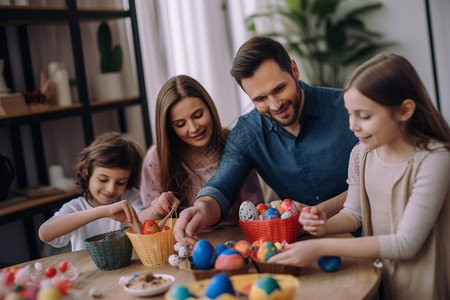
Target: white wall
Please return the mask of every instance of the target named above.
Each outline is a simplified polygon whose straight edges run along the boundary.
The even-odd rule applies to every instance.
[[[432,57],[425,4],[425,0],[382,0],[383,8],[379,11],[369,16],[366,21],[370,27],[377,31],[383,32],[387,40],[392,41],[398,44],[386,50],[406,57],[413,65],[416,69],[425,85],[431,97],[436,105],[436,98],[435,79],[433,73]],[[431,1],[431,16],[436,59],[438,71],[440,104],[442,114],[450,121],[450,88],[448,83],[450,80],[450,59],[447,54],[450,53],[450,34],[448,29],[450,28],[450,1],[446,0]]]

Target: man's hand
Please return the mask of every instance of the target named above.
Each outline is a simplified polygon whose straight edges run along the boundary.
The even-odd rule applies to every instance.
[[[204,196],[197,199],[192,207],[183,210],[180,214],[180,216],[175,225],[174,230],[174,235],[176,240],[185,245],[194,245],[197,240],[197,234],[201,232],[206,227],[214,224],[219,221],[221,214],[220,205],[211,197]]]

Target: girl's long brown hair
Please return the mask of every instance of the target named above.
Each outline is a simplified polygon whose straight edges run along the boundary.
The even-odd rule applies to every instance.
[[[413,145],[421,149],[428,149],[427,145],[431,141],[437,141],[443,144],[446,148],[450,150],[450,130],[447,122],[435,107],[421,80],[413,66],[404,57],[393,54],[379,54],[358,67],[351,75],[344,89],[344,93],[351,88],[355,88],[365,96],[382,105],[396,109],[401,105],[404,100],[411,99],[415,102],[416,106],[414,114],[405,124],[403,128],[405,137]]]
[[[156,106],[156,124],[157,152],[160,160],[161,176],[161,184],[163,189],[167,191],[172,191],[177,198],[182,199],[186,194],[187,185],[185,184],[188,179],[186,173],[183,169],[181,163],[184,157],[185,144],[173,130],[170,120],[170,111],[171,107],[186,97],[195,97],[200,99],[205,103],[208,108],[213,120],[213,130],[211,140],[205,150],[207,155],[216,155],[218,160],[224,149],[225,143],[229,130],[222,128],[217,110],[210,95],[200,83],[191,77],[184,75],[180,75],[171,78],[165,83],[158,94]]]

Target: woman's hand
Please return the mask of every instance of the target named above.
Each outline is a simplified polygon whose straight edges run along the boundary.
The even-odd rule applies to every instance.
[[[312,207],[304,207],[301,212],[299,218],[299,222],[303,225],[303,229],[308,232],[312,235],[321,236],[326,233],[325,227],[326,219],[326,213],[316,206]]]
[[[154,214],[161,216],[161,218],[165,217],[172,209],[175,205],[175,209],[177,208],[180,203],[180,201],[174,196],[172,192],[163,192],[160,196],[156,198],[152,201],[151,206],[152,209]]]
[[[318,247],[315,247],[316,244],[314,240],[307,240],[305,241],[301,241],[291,244],[287,245],[282,252],[278,254],[271,257],[267,262],[270,263],[277,263],[290,265],[301,266],[301,267],[309,265],[314,262],[320,257],[319,252],[320,249],[315,249]]]

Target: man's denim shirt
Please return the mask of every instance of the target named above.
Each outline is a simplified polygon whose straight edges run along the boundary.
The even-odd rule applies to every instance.
[[[214,175],[199,192],[197,197],[208,195],[216,199],[222,209],[222,218],[233,204],[245,180],[251,169],[255,168],[263,179],[276,193],[282,199],[288,198],[312,206],[338,195],[347,190],[347,175],[349,156],[352,149],[357,142],[355,135],[349,129],[348,114],[345,108],[341,90],[321,87],[312,87],[300,81],[301,86],[304,90],[305,100],[304,110],[300,118],[300,130],[296,138],[255,109],[239,118],[238,122],[229,135],[219,166]]]

